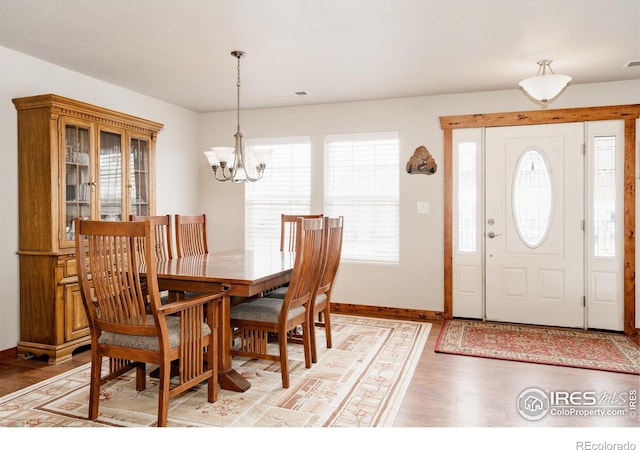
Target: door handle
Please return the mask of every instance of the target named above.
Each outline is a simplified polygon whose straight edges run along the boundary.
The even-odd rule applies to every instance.
[[[497,234],[492,231],[491,231],[487,233],[487,236],[492,239],[496,237],[501,235],[502,234]]]

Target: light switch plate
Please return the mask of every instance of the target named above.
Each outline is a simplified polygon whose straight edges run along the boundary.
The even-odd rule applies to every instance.
[[[429,212],[429,202],[418,201],[417,204],[417,213],[420,214],[428,214]]]

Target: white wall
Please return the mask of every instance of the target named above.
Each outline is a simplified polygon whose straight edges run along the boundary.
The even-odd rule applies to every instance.
[[[312,212],[322,212],[323,140],[326,134],[399,130],[401,143],[400,192],[400,264],[394,265],[343,263],[339,271],[334,298],[336,302],[363,305],[438,311],[443,311],[443,135],[439,122],[439,116],[539,109],[518,90],[495,92],[409,98],[336,104],[241,111],[241,126],[245,138],[259,138],[293,136],[311,136],[313,153],[312,186],[313,195]],[[207,193],[201,197],[201,207],[213,220],[209,222],[210,245],[213,251],[242,247],[244,234],[243,187],[215,181],[202,155],[200,167],[201,191]],[[570,86],[549,108],[581,107],[640,103],[640,80],[628,82]],[[235,126],[235,112],[200,114],[199,150],[214,145],[231,145]],[[435,175],[408,175],[404,170],[404,165],[415,149],[424,144],[436,159],[438,170]],[[429,201],[430,211],[426,216],[415,213],[417,201]]]
[[[197,137],[197,114],[193,112],[65,69],[0,46],[0,162],[0,208],[4,217],[0,225],[0,284],[2,288],[0,295],[0,350],[16,347],[19,340],[19,265],[16,253],[18,249],[17,148],[17,117],[12,98],[50,93],[57,94],[165,124],[164,128],[159,134],[157,145],[157,212],[161,214],[181,212],[190,213],[198,209],[197,197],[198,181],[193,175],[198,162],[195,142]]]

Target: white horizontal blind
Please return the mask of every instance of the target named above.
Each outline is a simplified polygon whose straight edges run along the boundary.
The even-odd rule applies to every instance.
[[[343,259],[383,262],[399,262],[399,138],[397,132],[386,132],[349,135],[337,135],[327,136],[325,142],[325,216],[344,216],[344,231],[342,253]]]
[[[295,138],[269,139],[257,139],[247,140],[245,145],[247,154],[253,149],[271,149],[272,153],[263,178],[255,183],[246,183],[245,194],[245,248],[250,249],[266,248],[279,251],[280,245],[280,228],[281,214],[310,214],[311,182],[311,145],[309,137],[297,137]]]

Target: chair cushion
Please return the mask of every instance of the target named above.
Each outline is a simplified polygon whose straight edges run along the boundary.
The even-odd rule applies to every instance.
[[[315,299],[315,304],[321,303],[327,299],[327,295],[324,293],[320,293],[322,294],[318,294]]]
[[[268,297],[285,299],[284,298],[286,295],[288,288],[288,286],[284,286],[279,288],[268,294]]]
[[[275,298],[284,299],[286,295],[288,287],[282,287],[275,290],[268,295],[267,298]],[[326,300],[327,297],[325,293],[322,293],[317,295],[315,301],[316,304]]]
[[[154,336],[139,336],[108,332],[103,332],[99,338],[98,342],[102,344],[112,345],[154,351],[159,351],[159,345],[158,338]],[[166,320],[169,336],[169,343],[171,348],[177,348],[180,344],[180,318],[177,316],[167,316]],[[149,326],[154,323],[154,319],[152,315],[146,315],[146,322]],[[207,323],[203,323],[205,336],[212,333]]]
[[[248,320],[272,323],[277,323],[284,300],[279,298],[268,297],[254,299],[237,305],[231,308],[230,313],[231,320]],[[305,308],[302,306],[290,309],[288,315],[288,321],[300,315],[305,314]]]

